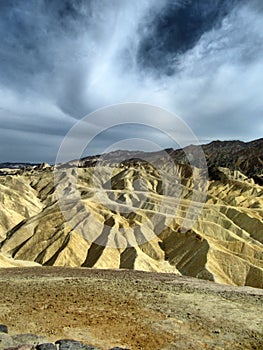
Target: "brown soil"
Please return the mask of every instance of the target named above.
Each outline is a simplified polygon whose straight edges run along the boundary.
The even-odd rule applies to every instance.
[[[8,268],[0,270],[0,322],[9,326],[10,334],[21,333],[33,333],[47,336],[52,341],[63,338],[71,338],[106,349],[115,346],[127,347],[133,350],[138,349],[153,350],[166,349],[263,349],[263,343],[263,290],[244,287],[232,287],[170,274],[163,274],[124,270],[100,270],[80,268],[30,267],[28,268]]]

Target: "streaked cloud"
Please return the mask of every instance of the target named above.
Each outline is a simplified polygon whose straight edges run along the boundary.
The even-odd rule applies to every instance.
[[[1,138],[0,161],[54,161],[60,143],[63,137],[76,121],[92,111],[110,104],[129,102],[141,102],[157,105],[177,114],[188,123],[200,140],[225,139],[237,139],[248,140],[262,136],[263,126],[263,20],[263,6],[261,0],[177,0],[134,0],[97,0],[83,1],[12,0],[0,2],[0,35],[0,130]],[[129,137],[129,129],[121,129],[122,138]],[[166,123],[165,128],[173,128],[173,119]],[[108,132],[107,141],[108,146],[110,137]],[[96,120],[91,120],[91,124],[96,124]],[[120,138],[114,136],[113,141]]]

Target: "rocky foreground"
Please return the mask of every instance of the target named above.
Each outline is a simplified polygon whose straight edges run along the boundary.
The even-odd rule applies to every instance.
[[[19,334],[11,336],[8,335],[8,328],[4,325],[0,325],[0,349],[9,350],[100,350],[97,348],[92,346],[86,345],[81,342],[74,340],[68,339],[64,339],[58,340],[53,343],[49,342],[45,337],[37,335],[31,334]],[[109,350],[130,350],[126,349],[115,347]]]
[[[200,349],[226,350],[263,349],[263,290],[247,287],[233,287],[202,280],[170,274],[164,274],[125,270],[99,270],[83,268],[39,267],[28,267],[26,268],[6,268],[0,270],[0,323],[9,327],[9,334],[0,333],[0,349],[8,349],[31,350],[33,346],[41,350],[59,350],[98,349],[102,350],[115,349],[147,350]],[[76,341],[67,342],[61,340],[67,339]],[[29,344],[19,348],[19,344]]]
[[[45,337],[32,334],[20,334],[9,337],[7,327],[4,325],[0,325],[0,349],[9,350],[100,350],[96,347],[86,345],[81,342],[74,340],[68,339],[64,339],[58,340],[53,343],[49,342]],[[109,350],[130,350],[118,347],[114,347]]]

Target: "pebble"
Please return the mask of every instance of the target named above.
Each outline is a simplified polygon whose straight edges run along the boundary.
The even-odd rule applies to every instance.
[[[86,345],[78,341],[66,339],[62,340],[59,340],[54,343],[59,346],[59,350],[99,350],[99,349],[92,346]]]
[[[16,345],[26,344],[37,345],[40,343],[47,343],[48,341],[45,337],[33,334],[18,334],[20,335],[15,335],[11,337]]]
[[[4,333],[0,333],[0,349],[5,349],[9,347],[12,347],[14,344],[12,339],[8,334]]]
[[[63,339],[65,340],[59,340],[54,343],[59,346],[59,350],[79,350],[83,349],[83,344],[81,342],[73,340]]]
[[[18,345],[14,347],[9,348],[5,348],[5,350],[33,350],[35,349],[34,345],[26,344],[22,344],[24,345]]]
[[[51,343],[42,343],[44,344],[39,344],[36,346],[36,350],[57,350],[57,348],[55,344]]]
[[[8,327],[6,325],[0,324],[0,333],[6,333],[7,335],[8,331]]]

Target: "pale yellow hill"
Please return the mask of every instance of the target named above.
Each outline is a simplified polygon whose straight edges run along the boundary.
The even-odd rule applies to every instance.
[[[38,213],[42,210],[43,206],[38,197],[38,193],[30,185],[30,179],[25,176],[8,175],[6,176],[0,176],[0,201],[1,205],[0,218],[0,241],[4,238],[7,231],[8,231],[23,220],[31,217]]]
[[[41,266],[35,262],[22,260],[16,260],[1,253],[0,254],[0,268],[21,267],[28,267]]]
[[[53,180],[53,173],[49,169],[41,169],[3,178],[1,203],[17,214],[14,218],[7,211],[8,223],[1,222],[2,236],[6,236],[1,245],[2,253],[10,255],[15,259],[33,261],[43,265],[68,266],[82,266],[98,268],[120,268],[164,272],[172,272],[234,285],[246,285],[263,288],[263,188],[239,172],[232,172],[225,168],[219,168],[220,180],[210,180],[206,202],[204,207],[191,229],[185,229],[185,220],[190,208],[192,213],[198,212],[202,195],[202,187],[193,183],[193,171],[186,165],[176,165],[172,168],[164,162],[158,171],[150,165],[134,164],[127,166],[112,167],[104,165],[93,168],[63,169],[59,175],[59,183],[55,190]],[[64,193],[66,200],[59,207],[56,196],[58,192]],[[77,203],[73,185],[76,178],[79,198]],[[169,180],[164,185],[163,177]]]

